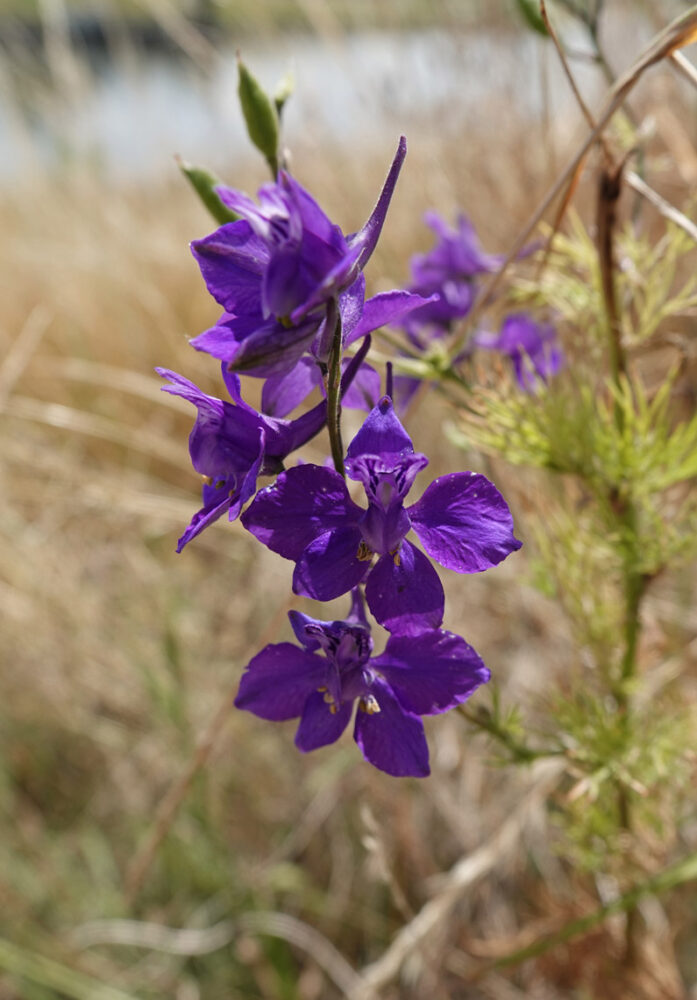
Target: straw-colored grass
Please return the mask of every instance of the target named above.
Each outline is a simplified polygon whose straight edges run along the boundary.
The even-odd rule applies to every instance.
[[[217,388],[217,367],[186,344],[217,315],[186,244],[212,226],[178,176],[146,189],[112,190],[79,165],[58,177],[35,177],[0,193],[0,471],[4,500],[0,537],[0,999],[130,998],[316,1000],[344,995],[353,969],[375,960],[460,858],[486,846],[513,816],[507,840],[435,924],[424,948],[414,949],[385,998],[567,998],[569,982],[586,982],[595,991],[617,947],[611,927],[596,932],[595,947],[570,945],[564,959],[465,985],[481,961],[512,950],[567,916],[595,905],[572,870],[555,853],[537,782],[548,792],[555,775],[505,772],[492,765],[492,751],[455,712],[428,724],[434,774],[427,782],[395,781],[365,765],[348,734],[338,745],[303,758],[292,745],[293,724],[274,725],[235,711],[218,727],[208,761],[187,787],[137,888],[128,899],[127,874],[157,828],[158,807],[195,758],[197,745],[234,689],[241,670],[260,645],[289,635],[284,612],[303,603],[290,594],[290,566],[257,545],[238,526],[221,522],[176,556],[175,540],[197,505],[199,484],[187,457],[191,409],[159,391],[155,364],[182,371],[206,388]],[[537,124],[517,129],[501,107],[497,126],[462,137],[449,134],[446,122],[412,136],[409,158],[369,278],[375,290],[405,283],[409,254],[430,245],[420,219],[424,208],[469,211],[491,251],[507,246],[550,180],[553,145]],[[571,643],[554,607],[531,588],[523,555],[481,578],[447,578],[446,624],[476,645],[510,701],[544,688],[548,676],[571,663]],[[392,136],[368,158],[308,141],[294,151],[295,172],[346,231],[353,231],[369,211],[392,153]],[[444,404],[431,395],[409,429],[437,472],[463,467],[465,458],[442,439]],[[534,483],[499,469],[519,515],[539,500]],[[260,173],[228,178],[251,191],[264,178]],[[306,457],[322,460],[322,443],[307,448]]]

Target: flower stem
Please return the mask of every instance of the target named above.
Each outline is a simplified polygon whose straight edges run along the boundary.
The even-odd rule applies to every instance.
[[[343,477],[345,476],[340,421],[341,417],[341,375],[342,333],[341,316],[335,300],[331,301],[327,316],[327,326],[335,325],[329,356],[326,380],[327,404],[327,424],[332,457],[336,471]]]
[[[463,706],[459,706],[459,712],[471,724],[487,733],[505,747],[517,763],[525,764],[541,758],[564,755],[564,750],[560,748],[534,749],[519,741],[504,727],[500,724],[488,710],[481,708],[473,713]]]
[[[573,938],[588,932],[614,914],[624,912],[629,916],[643,898],[670,890],[681,884],[697,879],[697,852],[687,857],[632,888],[618,898],[587,915],[568,922],[555,932],[539,939],[531,944],[492,963],[493,969],[513,966],[543,954],[552,948]]]

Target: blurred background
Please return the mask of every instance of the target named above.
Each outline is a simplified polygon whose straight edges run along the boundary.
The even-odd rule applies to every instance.
[[[469,214],[488,252],[506,251],[585,129],[549,41],[529,28],[514,0],[83,0],[1,0],[0,9],[0,478],[0,986],[0,1000],[67,998],[211,1000],[320,1000],[345,995],[347,970],[376,960],[457,860],[491,841],[531,784],[530,772],[498,769],[493,748],[454,712],[427,724],[434,775],[422,782],[391,779],[364,764],[348,733],[340,744],[304,757],[293,749],[293,723],[274,725],[227,709],[243,666],[263,644],[288,638],[287,609],[307,606],[290,594],[290,567],[223,519],[177,556],[176,540],[198,505],[200,484],[186,450],[193,413],[161,390],[154,366],[171,367],[216,392],[218,370],[186,343],[217,318],[187,244],[215,228],[175,166],[175,154],[211,168],[228,183],[252,193],[266,180],[265,166],[246,138],[236,95],[236,50],[268,89],[291,70],[296,86],[283,120],[293,171],[346,233],[358,229],[371,210],[401,132],[410,151],[368,279],[370,293],[407,284],[410,255],[433,245],[422,213]],[[470,980],[478,964],[525,944],[529,932],[594,899],[559,850],[543,804],[536,799],[524,830],[404,965],[379,994],[387,998],[613,998],[608,927],[520,969]],[[446,623],[476,646],[511,704],[531,705],[577,655],[559,611],[533,587],[530,560],[523,553],[481,578],[447,577]],[[593,108],[654,32],[688,6],[675,0],[606,1],[602,28],[603,66],[579,23],[555,5],[583,92]],[[635,105],[650,121],[656,151],[665,161],[663,193],[679,202],[697,179],[695,91],[671,69],[660,66],[637,90]],[[680,997],[673,970],[696,983],[694,899],[680,898],[674,956],[631,996]],[[432,395],[409,427],[417,449],[431,456],[431,473],[484,467],[443,439],[447,405]],[[491,472],[521,519],[537,495],[523,474],[501,467]],[[322,440],[302,453],[321,461]]]

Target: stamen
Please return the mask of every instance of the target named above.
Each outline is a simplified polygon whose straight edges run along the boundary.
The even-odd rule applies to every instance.
[[[394,551],[390,553],[393,557],[394,565],[398,567],[401,565],[401,557],[399,551],[399,549],[395,549]]]
[[[213,480],[212,476],[202,475],[202,480],[205,485],[210,486],[213,484]]]
[[[323,700],[326,704],[333,705],[334,703],[334,699],[332,695],[328,692],[326,692],[323,696]]]
[[[358,709],[370,715],[380,713],[380,707],[377,701],[373,695],[366,695],[361,698],[359,702]]]
[[[357,557],[359,561],[370,561],[374,554],[373,552],[363,540],[362,540],[359,545],[357,553]]]
[[[323,693],[327,691],[327,686],[321,686],[317,688],[318,693]]]

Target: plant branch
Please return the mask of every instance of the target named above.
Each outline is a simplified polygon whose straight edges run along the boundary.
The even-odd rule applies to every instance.
[[[684,883],[697,880],[697,851],[629,890],[618,898],[587,915],[570,921],[554,932],[541,938],[529,945],[491,963],[477,973],[475,978],[479,979],[489,971],[514,966],[546,953],[553,948],[586,933],[602,923],[614,914],[635,910],[638,903],[646,897],[668,891]]]

